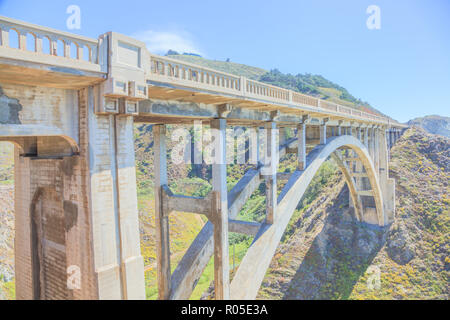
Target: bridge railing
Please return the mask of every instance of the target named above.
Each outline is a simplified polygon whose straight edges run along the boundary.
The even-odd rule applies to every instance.
[[[263,100],[284,105],[292,105],[302,107],[313,107],[318,109],[318,111],[328,112],[359,118],[363,120],[371,120],[386,123],[390,122],[388,118],[369,113],[297,92],[257,81],[186,62],[176,59],[155,55],[150,55],[150,62],[151,68],[149,78],[158,82],[166,82],[183,86],[212,91],[219,93],[238,95],[243,97]]]
[[[18,54],[24,52],[37,54],[41,54],[68,59],[72,62],[79,62],[84,65],[89,64],[99,65],[99,47],[98,40],[52,29],[0,16],[0,48],[11,49],[17,49]]]
[[[173,83],[185,86],[215,91],[223,93],[238,94],[240,93],[242,88],[241,77],[200,66],[182,61],[161,56],[151,55],[150,60],[151,69],[150,72],[150,79],[158,81],[169,81]]]
[[[269,100],[275,102],[288,103],[290,100],[290,91],[285,89],[260,82],[247,79],[245,79],[245,95],[249,97],[257,98],[264,98],[264,100]]]

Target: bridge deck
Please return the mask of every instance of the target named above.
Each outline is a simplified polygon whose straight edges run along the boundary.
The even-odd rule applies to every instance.
[[[133,115],[137,121],[154,122],[190,122],[194,119],[210,119],[219,117],[217,105],[230,104],[235,110],[229,119],[231,123],[263,121],[271,120],[271,111],[279,111],[279,122],[295,124],[306,114],[311,117],[326,118],[333,121],[333,125],[342,120],[348,125],[352,122],[362,124],[404,127],[392,119],[373,113],[366,112],[289,90],[224,72],[166,57],[151,54],[142,42],[113,32],[103,34],[96,40],[0,16],[0,82],[60,88],[78,89],[101,83],[104,97],[112,99],[142,100]],[[152,104],[158,100],[171,101],[172,104],[160,105],[153,109]],[[177,102],[186,104],[174,107]]]

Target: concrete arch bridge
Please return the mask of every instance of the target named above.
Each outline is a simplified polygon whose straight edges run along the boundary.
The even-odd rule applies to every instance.
[[[145,299],[144,266],[140,250],[133,129],[134,123],[151,123],[154,131],[157,258],[159,299],[185,299],[189,297],[210,258],[214,255],[215,275],[215,294],[217,299],[254,299],[288,221],[318,168],[329,157],[333,157],[345,175],[356,215],[363,222],[385,226],[395,217],[395,183],[388,175],[389,150],[405,127],[391,119],[231,74],[176,60],[151,54],[142,42],[114,32],[109,32],[92,39],[0,16],[0,140],[15,143],[15,190],[16,242],[15,251],[16,292],[18,299]],[[212,191],[205,199],[173,195],[167,185],[166,124],[192,124],[200,122],[214,129],[215,161],[212,165]],[[231,190],[227,192],[226,175],[226,126],[250,128],[263,133],[266,142],[263,146],[256,138],[256,150],[268,155],[253,166]],[[170,266],[169,214],[180,210],[203,214],[209,219],[172,274]],[[266,184],[266,219],[264,223],[237,221],[238,212],[261,182]],[[254,240],[231,283],[229,277],[228,232],[238,232],[253,235]],[[297,171],[290,173],[277,172],[278,159],[289,152],[297,155]],[[279,196],[276,179],[287,181]],[[294,128],[295,138],[286,138],[285,128]]]

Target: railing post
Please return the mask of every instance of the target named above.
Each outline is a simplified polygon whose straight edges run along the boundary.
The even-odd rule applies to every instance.
[[[71,45],[70,41],[66,41],[68,40],[64,41],[64,57],[69,58],[70,58],[70,45]]]
[[[82,60],[83,58],[83,47],[82,45],[78,45],[77,48],[77,58],[78,60]]]
[[[42,35],[40,35],[36,34],[35,43],[35,50],[36,48],[35,52],[40,53],[44,52],[43,51],[43,39]]]
[[[0,31],[1,41],[1,45],[5,47],[9,47],[9,28],[2,27]]]
[[[25,51],[27,50],[26,45],[26,32],[23,30],[19,30],[18,33],[19,49]]]
[[[167,171],[166,128],[165,125],[153,125],[154,145],[155,177],[155,214],[156,236],[157,269],[158,289],[158,299],[168,299],[170,295],[170,282],[171,278],[170,257],[169,221],[168,213],[164,211],[162,197],[162,186],[168,184]]]
[[[57,39],[55,38],[51,38],[50,41],[50,55],[57,56]]]
[[[226,177],[227,173],[226,166],[226,119],[215,119],[211,121],[211,128],[214,132],[214,142],[215,158],[212,167],[212,177],[213,191],[215,194],[215,199],[212,213],[214,229],[214,284],[215,296],[216,300],[228,300],[230,296],[229,281],[229,262],[228,239],[228,210],[227,187]]]
[[[246,96],[247,86],[247,81],[245,77],[241,76],[240,79],[240,89],[242,96]]]

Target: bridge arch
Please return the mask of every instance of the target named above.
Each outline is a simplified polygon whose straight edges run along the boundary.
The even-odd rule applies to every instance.
[[[349,135],[344,135],[327,139],[327,144],[316,146],[307,156],[307,167],[302,171],[298,171],[294,172],[278,197],[278,204],[276,216],[273,224],[264,224],[260,229],[242,261],[230,285],[230,295],[231,299],[255,299],[266,272],[269,265],[292,215],[316,173],[324,162],[333,154],[337,157],[335,151],[344,148],[348,148],[354,151],[358,157],[366,171],[368,179],[372,188],[372,192],[375,202],[379,226],[385,226],[383,201],[380,187],[374,164],[365,145],[356,138]],[[361,208],[361,204],[357,201],[356,207]]]

